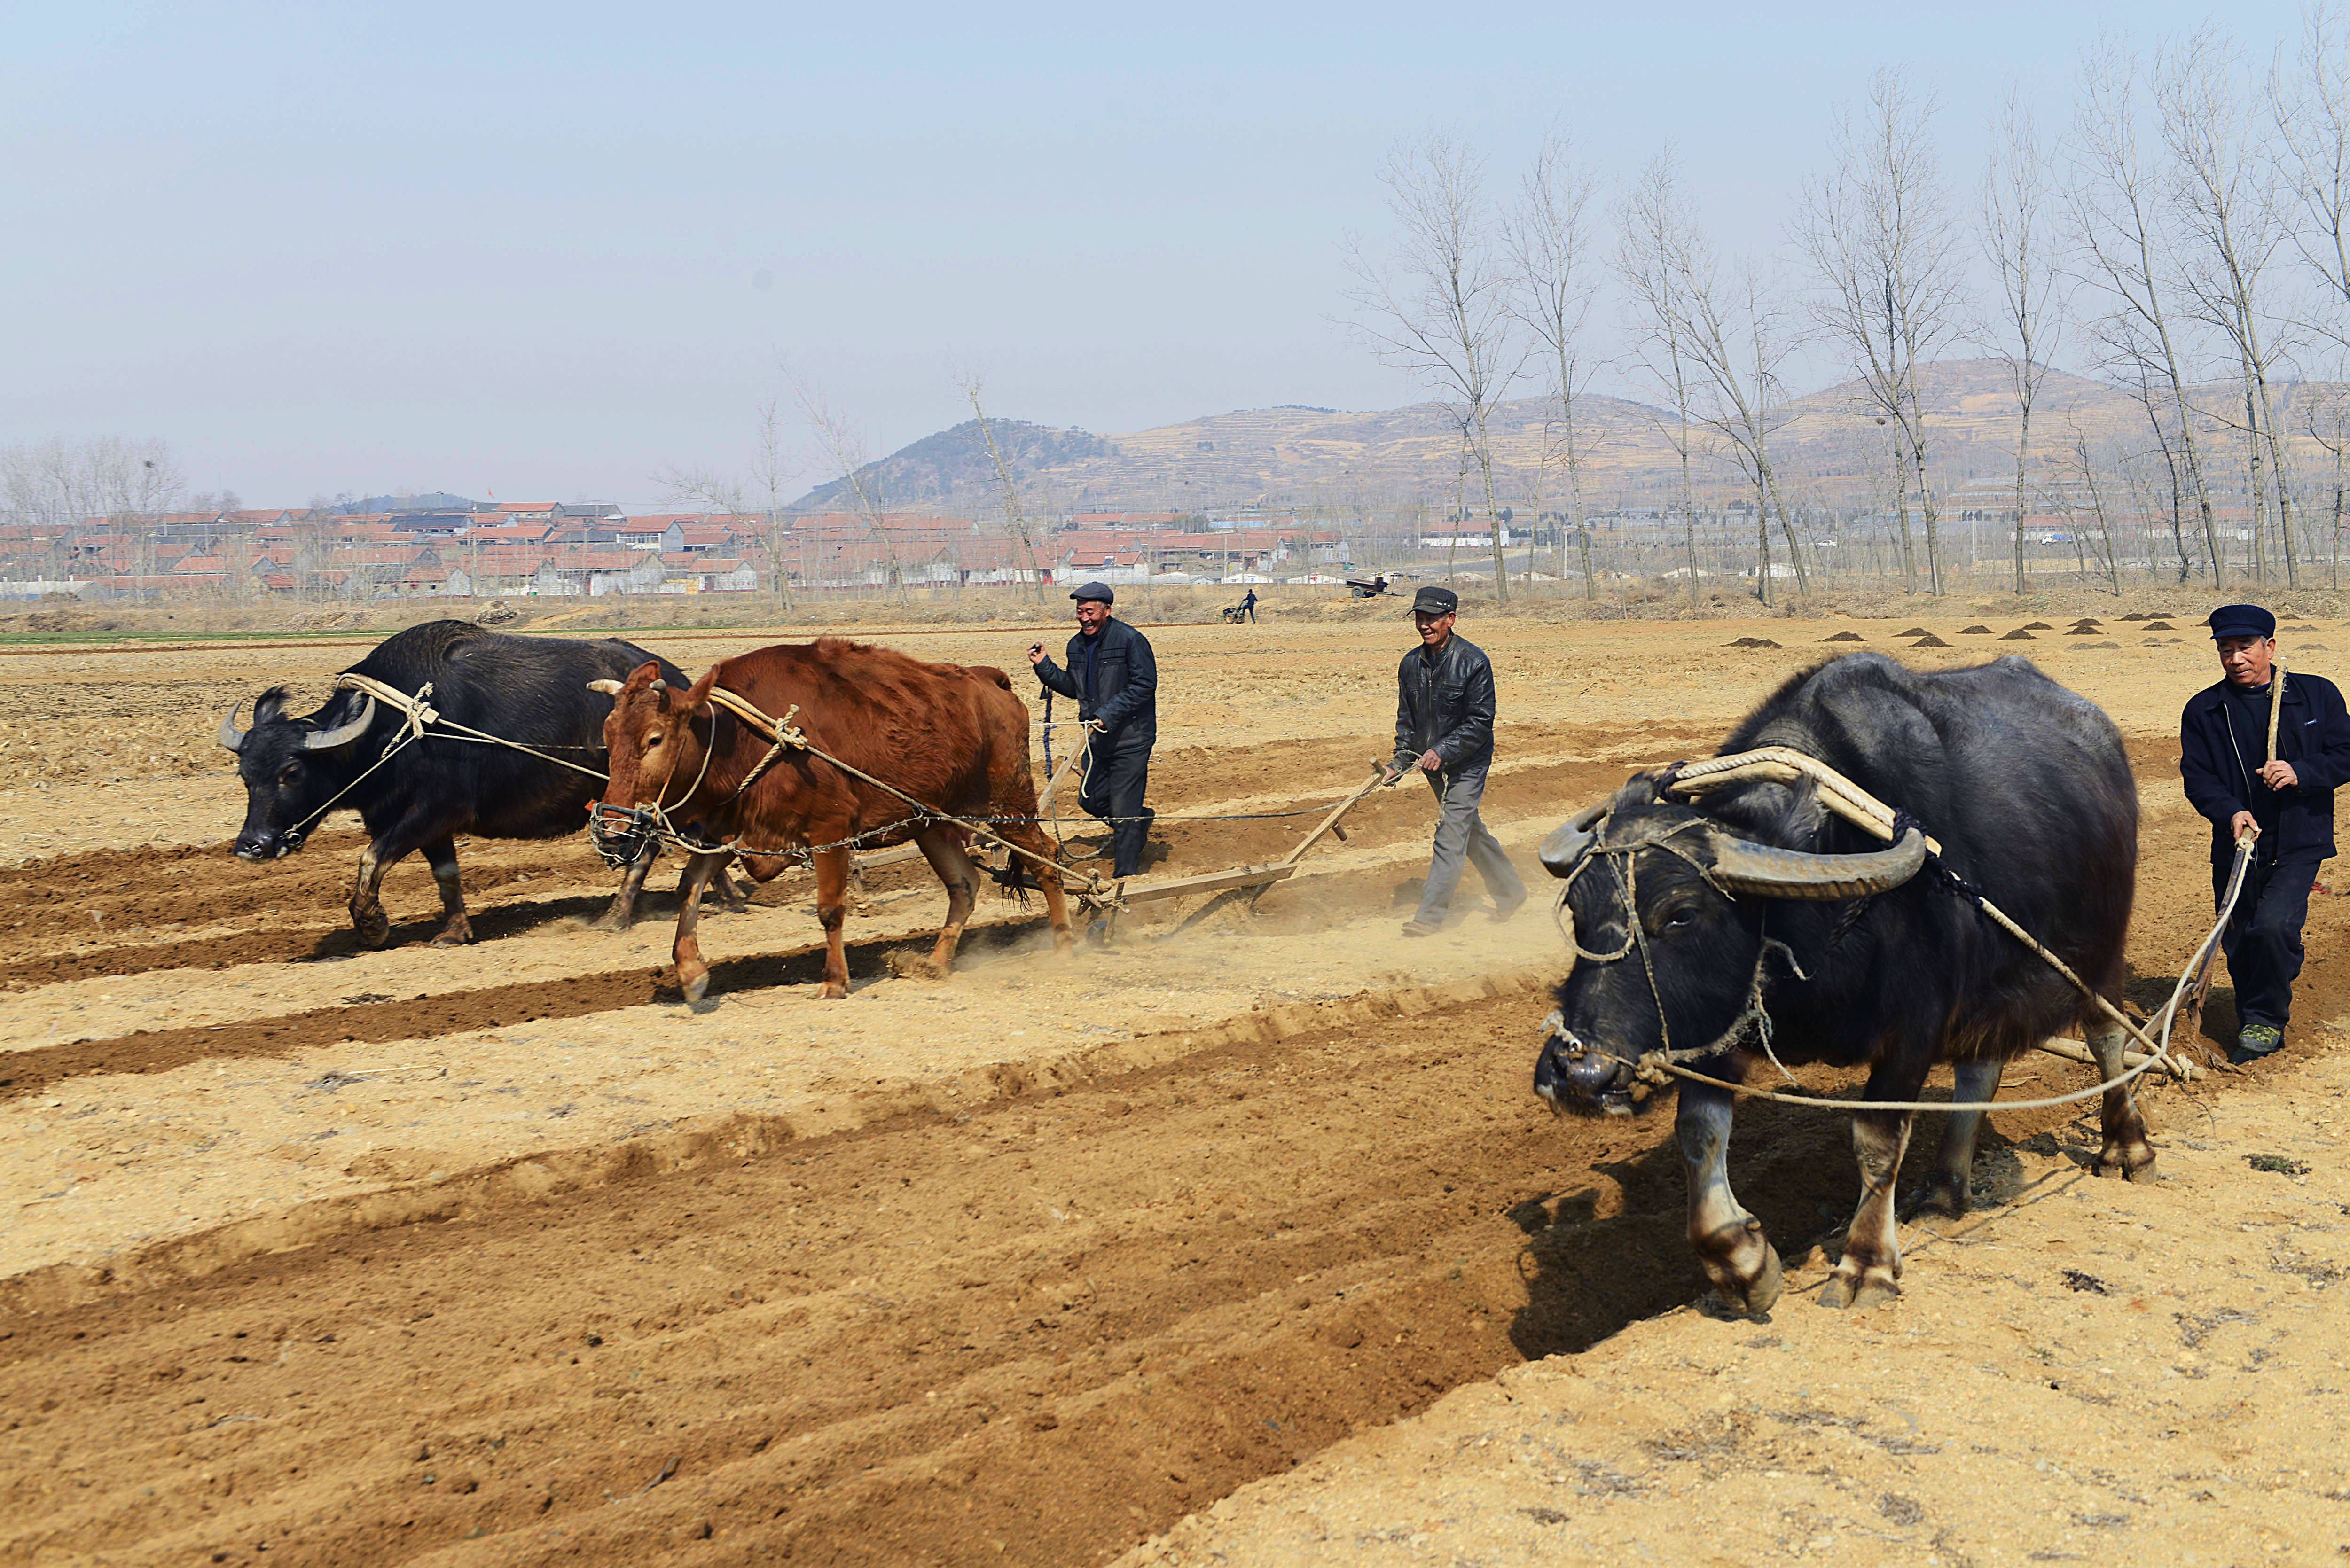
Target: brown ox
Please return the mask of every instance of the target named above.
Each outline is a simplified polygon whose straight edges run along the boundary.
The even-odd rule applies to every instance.
[[[1066,902],[1050,841],[1034,820],[1037,799],[1027,752],[1028,712],[1000,670],[922,662],[895,651],[829,638],[806,645],[776,645],[720,662],[681,693],[662,682],[656,664],[644,663],[619,686],[604,732],[611,760],[604,805],[624,810],[658,804],[674,822],[700,821],[715,836],[740,844],[755,879],[772,877],[786,862],[767,857],[778,850],[814,847],[818,913],[827,936],[824,996],[839,999],[848,991],[842,930],[852,851],[913,840],[948,890],[949,909],[931,961],[936,973],[947,972],[981,884],[962,830],[936,821],[922,826],[914,806],[806,751],[788,750],[752,779],[773,743],[708,695],[718,685],[779,722],[788,714],[814,748],[889,784],[937,812],[962,817],[1002,817],[992,830],[1042,859],[1019,863],[1045,893],[1057,953],[1072,948]],[[695,936],[700,888],[727,857],[710,853],[691,859],[681,894],[673,955],[687,1000],[701,1000],[709,978]]]

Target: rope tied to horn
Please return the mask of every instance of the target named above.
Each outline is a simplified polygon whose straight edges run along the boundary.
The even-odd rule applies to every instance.
[[[1751,1027],[1766,1056],[1787,1081],[1794,1081],[1771,1048],[1771,1025],[1762,992],[1768,957],[1773,947],[1784,953],[1798,978],[1805,979],[1791,949],[1764,934],[1750,984],[1748,1003],[1719,1038],[1706,1047],[1674,1049],[1636,903],[1637,853],[1660,847],[1688,861],[1708,884],[1732,900],[1740,891],[1815,900],[1869,899],[1929,867],[1937,882],[2038,957],[2144,1049],[2142,1062],[2088,1090],[2043,1102],[2010,1102],[2010,1106],[2068,1104],[2126,1085],[2159,1064],[2183,1081],[2189,1074],[2168,1053],[2169,1034],[2185,981],[2158,1017],[2162,1038],[2156,1040],[1943,859],[1942,847],[1908,809],[1888,806],[1826,763],[1789,747],[1774,745],[1695,763],[1677,761],[1654,776],[1658,804],[1758,779],[1787,784],[1809,779],[1822,805],[1893,847],[1855,856],[1829,856],[1779,849],[1731,836],[1702,817],[1692,817],[1617,846],[1606,842],[1611,807],[1586,808],[1555,832],[1542,848],[1543,860],[1563,879],[1555,917],[1578,961],[1613,962],[1638,950],[1656,1002],[1664,1045],[1629,1063],[1638,1081],[1658,1084],[1668,1075],[1787,1103],[1865,1108],[1990,1109],[1992,1103],[1906,1106],[1826,1100],[1754,1090],[1689,1070],[1681,1064],[1730,1050]],[[1613,954],[1594,953],[1581,946],[1568,898],[1574,882],[1595,855],[1634,868],[1614,872],[1629,931],[1625,946]],[[2220,921],[2198,949],[2197,968],[2230,917],[2250,854],[2251,834],[2241,839]],[[1667,838],[1700,825],[1711,830],[1717,857],[1711,870]],[[1555,1010],[1544,1022],[1544,1034],[1586,1051]],[[1856,908],[1836,929],[1839,938],[1860,911]]]

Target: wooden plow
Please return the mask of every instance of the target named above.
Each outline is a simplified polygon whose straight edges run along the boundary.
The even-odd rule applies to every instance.
[[[1369,778],[1336,805],[1280,860],[1228,870],[1153,881],[1107,881],[1096,877],[1093,888],[1072,887],[1079,901],[1100,915],[1090,934],[1105,942],[1114,935],[1118,917],[1134,905],[1201,894],[1219,895],[1184,919],[1170,936],[1179,934],[1233,900],[1253,904],[1267,888],[1295,875],[1307,851],[1326,834],[1347,840],[1341,819],[1386,778],[1383,765],[1374,762]]]

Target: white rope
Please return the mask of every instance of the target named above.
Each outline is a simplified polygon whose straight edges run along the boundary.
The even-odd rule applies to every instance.
[[[707,695],[711,702],[725,709],[775,745],[804,751],[847,774],[877,787],[912,807],[922,818],[958,826],[975,836],[1042,866],[1049,867],[1065,878],[1074,874],[1084,878],[1086,884],[1076,890],[1080,897],[1107,898],[1108,887],[1097,877],[1014,844],[972,820],[933,808],[913,796],[819,748],[788,720],[799,711],[795,704],[785,721],[777,721],[738,694],[713,685]],[[743,848],[738,839],[725,846],[739,854],[775,853]],[[704,769],[715,744],[714,724],[712,743],[705,748]],[[895,831],[905,824],[893,824],[874,832]]]
[[[433,690],[432,682],[425,682],[413,698],[371,678],[348,672],[338,678],[337,688],[356,690],[384,702],[402,714],[406,722],[402,745],[407,740],[426,738],[423,732],[428,725],[456,733],[445,734],[441,738],[465,740],[504,746],[600,781],[608,782],[608,774],[548,754],[545,752],[448,719],[424,701]]]
[[[1958,889],[1982,912],[2050,966],[2145,1049],[2141,1064],[2083,1092],[2039,1100],[1997,1102],[2003,1108],[2039,1108],[2074,1103],[2128,1084],[2158,1064],[2184,1082],[2187,1069],[2168,1054],[2168,1044],[2178,1004],[2230,919],[2245,877],[2257,828],[2238,841],[2237,856],[2218,921],[2201,943],[2160,1013],[2161,1040],[2154,1039],[1981,893],[1961,881]],[[1814,781],[1821,802],[1839,815],[1889,843],[1899,826],[1898,813],[1824,763],[1789,747],[1774,745],[1673,767],[1664,788],[1695,795],[1759,776],[1787,784],[1806,776]],[[1780,1103],[1846,1109],[1966,1111],[1991,1109],[1995,1102],[1956,1103],[1831,1100],[1758,1089],[1688,1070],[1679,1064],[1690,1053],[1671,1050],[1668,1035],[1665,1049],[1647,1053],[1631,1064],[1642,1081],[1660,1085],[1665,1074]],[[1624,902],[1632,937],[1614,956],[1590,953],[1582,949],[1570,915],[1565,931],[1577,957],[1606,962],[1623,957],[1639,940],[1638,913],[1627,893]],[[1928,836],[1928,850],[1939,862],[1940,846]],[[1659,847],[1682,852],[1653,840],[1627,848]],[[2272,692],[2272,718],[2281,705]],[[1664,1020],[1661,995],[1658,995],[1660,1025]],[[1558,908],[1565,909],[1565,888],[1562,889]],[[1786,1073],[1765,1044],[1773,1065]]]
[[[2162,1039],[2139,1064],[2087,1089],[2065,1095],[2022,1101],[1940,1102],[1839,1100],[1758,1089],[1693,1072],[1649,1052],[1632,1065],[1644,1076],[1660,1072],[1731,1091],[1740,1096],[1786,1104],[1851,1111],[1956,1112],[2049,1108],[2085,1100],[2129,1084],[2157,1065],[2166,1066],[2184,1078],[2166,1054],[2178,1004],[2232,915],[2248,868],[2254,835],[2238,840],[2236,859],[2217,922],[2192,956],[2159,1015]]]

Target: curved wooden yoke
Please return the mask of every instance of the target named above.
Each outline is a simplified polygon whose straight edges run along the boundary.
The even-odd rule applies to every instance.
[[[1757,778],[1790,784],[1807,775],[1814,781],[1822,803],[1838,815],[1888,844],[1895,839],[1896,812],[1824,763],[1791,748],[1775,745],[1682,765],[1668,787],[1676,794],[1699,794]],[[1941,846],[1929,835],[1925,840],[1928,852],[1939,857]]]

